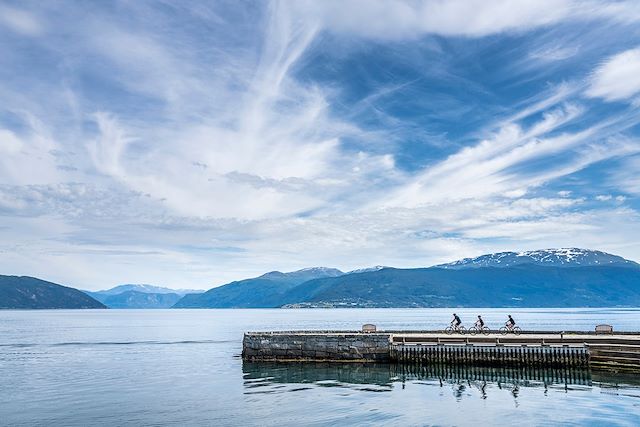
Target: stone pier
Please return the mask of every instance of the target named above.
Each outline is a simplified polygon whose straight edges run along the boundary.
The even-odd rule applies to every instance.
[[[390,355],[391,334],[387,333],[315,332],[254,332],[244,334],[243,347],[243,359],[250,361],[329,361],[352,362],[389,362]]]
[[[587,367],[625,372],[640,372],[640,333],[621,333],[604,335],[582,332],[531,332],[516,336],[492,333],[488,335],[447,335],[439,331],[358,332],[340,331],[292,331],[286,332],[252,332],[244,334],[242,359],[250,362],[271,361],[354,362],[374,362],[431,365],[436,364],[482,366],[528,367]]]

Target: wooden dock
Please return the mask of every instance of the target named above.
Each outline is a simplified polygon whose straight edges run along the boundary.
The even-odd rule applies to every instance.
[[[441,331],[380,331],[373,333],[342,331],[290,331],[286,332],[254,332],[245,334],[243,342],[243,359],[250,361],[380,362],[391,363],[429,365],[552,368],[562,367],[604,369],[622,372],[640,372],[640,333],[621,333],[602,335],[583,332],[530,332],[519,335],[494,333],[487,335],[477,335],[445,334]]]

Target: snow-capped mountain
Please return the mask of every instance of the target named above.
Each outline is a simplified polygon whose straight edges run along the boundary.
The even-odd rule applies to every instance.
[[[145,284],[123,284],[110,289],[98,291],[82,291],[110,308],[169,308],[182,297],[187,294],[201,294],[204,290],[176,289],[168,288]]]
[[[309,268],[304,268],[300,270],[291,273],[302,273],[317,274],[321,274],[327,276],[338,276],[344,274],[341,270],[335,268],[327,267],[307,267]]]
[[[474,258],[466,258],[450,263],[438,265],[436,267],[448,269],[462,269],[486,267],[509,267],[524,264],[529,264],[558,267],[565,267],[615,265],[640,266],[639,264],[621,257],[600,251],[576,248],[563,248],[559,249],[549,249],[521,252],[503,252],[484,255]]]
[[[165,294],[174,293],[179,295],[183,295],[189,293],[199,293],[204,292],[204,290],[182,289],[174,289],[146,284],[123,284],[110,289],[98,291],[90,291],[91,294],[115,295],[130,291],[152,294]]]
[[[519,252],[507,252],[485,255],[430,268],[391,268],[379,266],[342,273],[336,269],[317,267],[288,273],[272,272],[254,278],[237,281],[212,289],[201,295],[187,295],[175,304],[174,308],[270,308],[281,307],[294,308],[317,307],[593,307],[638,306],[640,302],[640,265],[617,256],[598,251],[571,248]]]

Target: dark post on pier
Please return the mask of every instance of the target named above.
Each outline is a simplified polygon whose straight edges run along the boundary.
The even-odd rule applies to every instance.
[[[291,331],[287,332],[250,332],[245,334],[243,342],[243,359],[255,362],[270,361],[365,362],[416,364],[440,364],[482,366],[528,367],[586,367],[624,372],[640,372],[640,333],[617,333],[601,334],[582,332],[530,332],[519,335],[493,333],[486,335],[448,335],[440,331],[379,331],[375,332],[323,331]]]

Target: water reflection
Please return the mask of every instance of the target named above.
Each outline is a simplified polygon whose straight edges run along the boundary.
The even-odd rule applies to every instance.
[[[306,384],[323,387],[336,387],[354,385],[362,385],[373,386],[364,389],[370,391],[390,391],[393,387],[392,383],[398,379],[395,373],[395,366],[387,364],[354,364],[316,363],[261,363],[243,362],[244,384],[247,389],[254,389],[275,384]]]
[[[509,389],[513,397],[517,398],[521,387],[533,388],[538,387],[547,391],[548,387],[563,388],[567,391],[578,388],[583,389],[596,385],[600,388],[614,391],[620,388],[636,387],[640,386],[640,380],[637,376],[602,372],[593,372],[588,369],[569,369],[501,368],[435,365],[353,364],[311,363],[258,363],[244,362],[243,366],[244,384],[247,391],[262,387],[287,384],[292,385],[306,384],[308,389],[313,386],[330,387],[375,386],[358,388],[368,391],[390,391],[396,386],[404,388],[406,383],[425,383],[443,386],[454,386],[456,397],[462,396],[468,387],[477,388],[484,399],[487,395],[488,385],[501,390]]]
[[[497,383],[515,383],[525,386],[534,386],[547,384],[568,384],[591,385],[591,372],[587,369],[555,369],[533,368],[500,368],[465,366],[455,366],[436,364],[427,366],[419,365],[404,365],[395,367],[403,380],[439,379],[446,381],[452,380],[475,381],[483,381]]]

